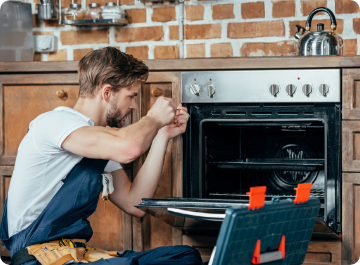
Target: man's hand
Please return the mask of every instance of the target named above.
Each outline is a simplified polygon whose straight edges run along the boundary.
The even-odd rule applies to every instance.
[[[190,115],[187,112],[187,108],[183,107],[182,108],[182,104],[180,104],[177,109],[176,114],[174,121],[174,123],[168,125],[159,130],[158,134],[162,134],[169,139],[173,138],[179,135],[184,133],[186,131],[187,123],[189,119]]]
[[[148,110],[147,116],[153,118],[160,126],[161,127],[165,126],[173,122],[175,117],[176,110],[176,106],[175,106],[170,98],[160,97],[159,97],[149,111]]]

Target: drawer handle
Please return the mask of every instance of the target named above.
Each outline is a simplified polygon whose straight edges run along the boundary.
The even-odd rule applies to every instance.
[[[159,88],[156,87],[152,89],[151,94],[153,97],[158,97],[163,95],[163,90]]]
[[[58,98],[62,98],[66,96],[66,94],[67,94],[65,90],[61,89],[59,90],[58,91],[57,89],[56,94]]]

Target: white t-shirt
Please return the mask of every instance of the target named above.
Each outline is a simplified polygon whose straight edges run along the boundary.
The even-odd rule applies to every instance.
[[[7,198],[8,229],[9,237],[28,227],[40,214],[56,193],[61,187],[63,183],[62,181],[76,164],[81,161],[83,157],[72,153],[61,148],[62,143],[72,132],[81,127],[88,126],[94,126],[93,121],[84,115],[68,107],[59,107],[54,110],[40,115],[31,122],[29,126],[29,131],[23,139],[19,147],[14,170],[11,180]],[[109,161],[105,169],[106,172],[112,172],[121,168],[119,162]]]

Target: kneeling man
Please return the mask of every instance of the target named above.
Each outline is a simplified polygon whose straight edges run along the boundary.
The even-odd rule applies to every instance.
[[[144,198],[150,198],[154,195],[162,170],[164,157],[169,140],[185,132],[189,116],[185,107],[174,105],[171,99],[160,97],[145,116],[136,123],[121,129],[116,129],[108,127],[121,128],[131,111],[136,109],[135,97],[137,96],[141,83],[147,80],[148,68],[144,63],[112,47],[90,52],[79,63],[78,68],[80,88],[78,100],[74,108],[60,107],[40,115],[30,123],[28,132],[20,144],[0,227],[0,239],[10,251],[14,265],[24,264],[29,265],[61,265],[65,263],[94,261],[97,265],[194,264],[201,264],[201,257],[197,250],[187,246],[162,247],[142,252],[126,251],[113,258],[106,253],[87,248],[85,244],[92,237],[92,229],[87,219],[96,209],[100,192],[103,186],[103,172],[110,172],[113,178],[114,192],[108,197],[116,206],[127,213],[137,217],[144,217],[144,212],[134,207]],[[152,145],[146,160],[132,183],[118,162],[129,163],[144,153]]]

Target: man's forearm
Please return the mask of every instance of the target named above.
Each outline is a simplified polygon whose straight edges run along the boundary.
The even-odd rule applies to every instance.
[[[159,133],[153,140],[152,145],[145,162],[138,173],[131,186],[130,193],[132,198],[136,203],[140,203],[142,198],[152,198],[158,185],[163,167],[164,159],[168,144],[169,140],[167,137]]]
[[[139,150],[140,155],[144,153],[148,149],[161,126],[157,123],[155,119],[151,118],[152,117],[145,116],[137,122],[124,128],[119,130],[117,133],[120,137],[124,139],[130,143],[129,146],[134,149]]]

